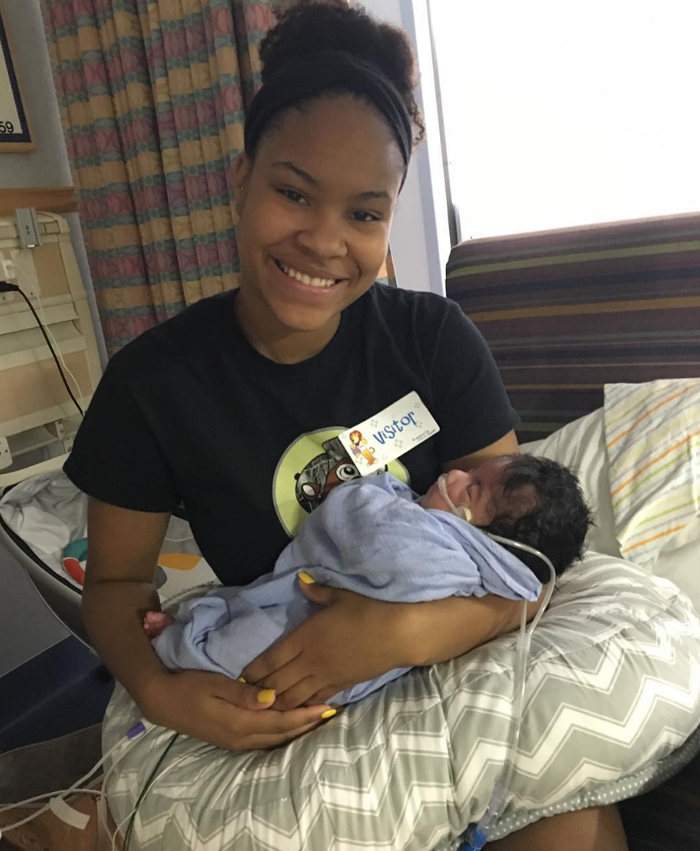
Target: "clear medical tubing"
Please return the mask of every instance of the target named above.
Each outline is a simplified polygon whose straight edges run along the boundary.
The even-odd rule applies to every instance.
[[[527,665],[532,634],[548,605],[554,589],[556,574],[551,561],[541,552],[525,544],[486,532],[489,537],[495,541],[533,554],[541,559],[548,567],[550,574],[550,580],[544,600],[528,630],[527,625],[527,601],[522,602],[520,631],[516,647],[516,658],[514,674],[514,687],[513,710],[507,753],[502,774],[495,786],[485,813],[474,828],[466,845],[462,845],[462,851],[479,851],[487,842],[489,829],[502,813],[505,807],[507,794],[515,768],[515,760],[519,744],[522,722]],[[441,496],[452,513],[460,519],[465,520],[465,512],[455,507],[447,493],[446,474],[442,474],[438,480],[438,486]]]

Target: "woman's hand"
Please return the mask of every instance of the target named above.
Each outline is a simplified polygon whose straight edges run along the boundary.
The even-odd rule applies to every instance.
[[[429,665],[455,658],[470,650],[519,627],[522,603],[490,595],[479,598],[452,597],[421,603],[392,603],[374,600],[355,593],[314,584],[301,583],[301,587],[308,597],[327,608],[308,619],[251,663],[243,672],[245,679],[261,687],[276,689],[276,709],[291,709],[301,705],[326,701],[338,692],[381,675],[395,668]],[[534,616],[544,597],[544,588],[538,601],[528,604],[528,621]]]
[[[194,671],[185,671],[174,673],[165,673],[151,680],[147,688],[137,701],[147,720],[215,745],[234,751],[247,749],[268,748],[284,743],[313,729],[321,723],[323,713],[330,709],[329,705],[312,706],[286,711],[275,708],[275,695],[216,673]]]
[[[275,707],[290,710],[303,704],[321,703],[340,691],[381,675],[397,667],[409,667],[405,623],[405,614],[410,605],[378,601],[352,592],[314,584],[308,585],[301,583],[301,587],[310,599],[327,607],[306,620],[290,634],[281,639],[249,665],[243,672],[245,679],[261,687],[275,689],[277,696]]]

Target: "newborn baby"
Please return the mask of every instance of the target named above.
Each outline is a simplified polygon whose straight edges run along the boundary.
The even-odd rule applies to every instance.
[[[338,485],[304,523],[298,535],[282,552],[273,571],[245,587],[216,589],[203,597],[181,604],[175,618],[160,612],[148,612],[144,625],[161,660],[171,669],[200,669],[239,677],[246,666],[269,646],[319,609],[298,587],[298,577],[392,602],[420,602],[448,597],[492,594],[518,600],[536,600],[549,573],[537,557],[501,546],[484,534],[484,530],[530,545],[549,557],[558,575],[580,557],[591,518],[575,476],[556,462],[523,454],[490,459],[471,471],[452,470],[445,475],[443,487],[449,502],[465,511],[465,521],[453,515],[437,481],[421,499],[387,472]],[[338,705],[356,701],[409,670],[397,669],[335,695],[329,702]]]

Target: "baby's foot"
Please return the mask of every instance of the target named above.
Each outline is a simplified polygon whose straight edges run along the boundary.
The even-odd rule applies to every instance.
[[[144,629],[149,638],[153,639],[161,634],[164,630],[175,622],[173,617],[163,612],[149,611],[144,618]]]

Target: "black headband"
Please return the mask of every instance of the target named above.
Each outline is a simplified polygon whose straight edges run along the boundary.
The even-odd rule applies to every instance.
[[[268,80],[264,84],[254,97],[246,117],[244,133],[245,149],[249,154],[253,153],[266,126],[275,113],[308,97],[328,90],[341,89],[369,99],[387,121],[394,135],[406,166],[409,162],[412,148],[412,131],[410,115],[404,101],[395,86],[378,68],[344,51],[326,50],[296,58],[288,63]]]

